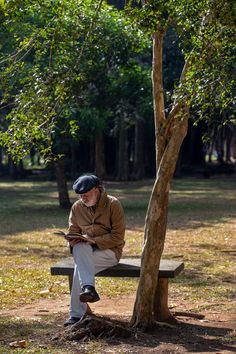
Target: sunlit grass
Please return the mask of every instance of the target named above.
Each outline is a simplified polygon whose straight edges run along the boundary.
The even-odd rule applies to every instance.
[[[62,278],[56,281],[50,276],[49,269],[54,260],[65,256],[67,252],[66,246],[62,244],[62,240],[57,240],[47,232],[44,233],[34,232],[18,234],[3,237],[0,242],[1,248],[1,257],[0,261],[1,271],[1,305],[2,309],[8,309],[31,303],[36,300],[43,297],[51,298],[55,298],[68,291],[66,279]]]
[[[236,253],[235,237],[236,231],[236,183],[235,179],[217,180],[184,179],[173,182],[170,195],[170,205],[168,226],[163,257],[183,260],[185,264],[185,272],[171,282],[170,301],[174,305],[177,298],[179,303],[186,301],[193,301],[192,309],[199,310],[209,307],[234,311],[232,303],[235,298],[234,288],[235,280],[234,258]],[[64,277],[51,277],[50,272],[50,266],[62,258],[69,255],[69,251],[64,240],[51,233],[58,229],[66,230],[69,210],[64,210],[58,207],[56,184],[52,182],[16,182],[2,181],[0,185],[1,196],[0,211],[0,242],[1,256],[0,260],[1,282],[0,296],[2,309],[7,310],[31,303],[41,298],[58,298],[68,292],[68,280]],[[126,243],[124,250],[124,256],[140,256],[142,250],[143,234],[146,210],[152,187],[152,181],[146,181],[126,184],[106,183],[108,193],[118,196],[122,202],[125,210],[127,224]],[[137,279],[116,279],[98,278],[97,283],[98,289],[101,294],[111,297],[134,293],[137,287]],[[71,202],[75,200],[74,192],[70,192]]]

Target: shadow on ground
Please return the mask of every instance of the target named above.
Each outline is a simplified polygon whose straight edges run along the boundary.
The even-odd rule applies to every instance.
[[[215,322],[201,323],[196,323],[196,320],[181,320],[175,328],[170,328],[163,326],[157,326],[148,333],[135,332],[129,339],[116,338],[112,337],[99,339],[95,338],[81,342],[71,342],[62,339],[64,331],[63,326],[64,317],[60,315],[52,317],[46,319],[42,322],[6,319],[0,321],[1,344],[0,349],[5,350],[9,347],[9,343],[15,340],[26,339],[28,349],[47,348],[53,353],[65,353],[65,349],[72,353],[89,353],[96,353],[100,352],[105,353],[177,353],[185,352],[198,353],[219,353],[232,353],[236,352],[235,332],[225,321],[223,325],[216,326]],[[127,328],[128,324],[128,320],[112,318],[115,324],[118,321]],[[92,345],[94,351],[90,350]]]

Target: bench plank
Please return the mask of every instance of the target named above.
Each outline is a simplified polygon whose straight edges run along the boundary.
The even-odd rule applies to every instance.
[[[159,273],[158,274],[159,278],[158,287],[158,295],[154,302],[156,302],[155,306],[158,310],[157,320],[164,321],[170,320],[172,316],[169,310],[168,305],[168,286],[169,278],[173,278],[177,276],[184,268],[184,263],[179,261],[169,260],[161,260],[160,265]],[[122,258],[118,264],[118,265],[108,268],[96,274],[96,276],[107,277],[140,277],[140,272],[141,258]],[[51,267],[51,275],[64,275],[68,276],[70,292],[72,288],[74,267],[74,261],[72,257],[68,257],[57,263]]]
[[[105,277],[139,277],[140,273],[141,258],[122,258],[118,264],[118,265],[112,267],[102,271],[96,274],[96,276]],[[184,268],[184,263],[180,261],[168,260],[161,260],[160,264],[159,275],[160,278],[173,278],[177,276]],[[68,257],[57,263],[51,267],[51,275],[65,275],[72,276],[74,269],[74,262],[72,257]]]

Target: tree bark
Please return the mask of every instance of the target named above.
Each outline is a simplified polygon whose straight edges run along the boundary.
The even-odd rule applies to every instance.
[[[63,208],[67,208],[71,207],[67,185],[66,175],[65,172],[65,168],[63,159],[61,159],[54,162],[56,179],[57,181],[58,192],[59,200],[59,205]]]
[[[153,51],[152,74],[153,100],[154,110],[155,135],[156,159],[156,168],[157,170],[164,152],[166,141],[166,137],[163,133],[166,129],[166,123],[164,98],[163,77],[162,61],[163,59],[163,43],[165,32],[162,28],[153,34]]]
[[[165,116],[163,86],[162,77],[162,51],[164,32],[162,28],[153,34],[153,66],[152,70],[153,88],[154,111],[156,148],[156,165],[157,171],[156,178],[150,198],[145,222],[144,235],[144,242],[141,260],[141,271],[131,323],[131,325],[144,329],[149,328],[158,317],[158,313],[160,306],[158,299],[154,298],[158,295],[158,274],[161,256],[163,251],[166,232],[170,182],[173,176],[181,145],[187,132],[188,118],[188,109],[183,101],[175,102],[171,111],[167,117]],[[165,316],[169,317],[168,310]],[[161,318],[166,321],[168,318]],[[163,298],[159,295],[159,299]]]
[[[163,251],[166,232],[168,205],[170,182],[173,176],[180,148],[187,131],[187,113],[183,113],[183,120],[178,120],[173,132],[173,134],[164,152],[157,174],[151,195],[148,208],[145,222],[144,241],[143,250],[141,258],[141,270],[139,282],[133,314],[131,321],[131,325],[143,328],[147,328],[152,325],[154,320],[159,317],[158,313],[159,305],[155,300],[158,284],[157,274],[158,274],[161,256]],[[163,319],[161,320],[169,320],[167,318]]]
[[[172,316],[169,310],[168,305],[168,279],[164,278],[159,278],[158,280],[158,284],[156,289],[156,293],[154,297],[154,318],[158,321],[168,321]]]

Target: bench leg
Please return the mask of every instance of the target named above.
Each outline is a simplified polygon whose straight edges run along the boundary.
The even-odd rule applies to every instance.
[[[158,285],[155,297],[154,308],[154,318],[159,321],[167,321],[173,318],[173,317],[170,312],[168,306],[168,278],[159,278],[158,281]]]
[[[71,294],[73,279],[73,275],[68,275],[69,287],[70,292]]]

